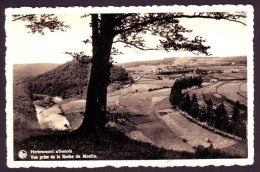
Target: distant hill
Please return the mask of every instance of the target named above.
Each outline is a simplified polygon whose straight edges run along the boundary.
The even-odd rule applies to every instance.
[[[129,62],[119,64],[126,68],[133,67],[135,67],[143,65],[185,65],[208,65],[215,64],[213,65],[219,64],[236,62],[241,61],[246,61],[247,59],[247,57],[245,56],[219,57],[205,56],[207,57],[178,57],[166,58],[159,60],[141,61]]]
[[[31,79],[31,89],[33,94],[42,94],[54,96],[60,96],[64,98],[75,97],[75,96],[84,97],[86,96],[86,87],[88,82],[89,64],[80,64],[77,60],[73,60],[59,66],[54,69],[47,72],[39,75]],[[129,77],[125,69],[119,66],[113,66],[111,70],[111,81],[116,82],[125,81],[129,79]]]
[[[136,67],[142,65],[158,65],[162,63],[163,61],[163,59],[159,60],[155,60],[145,61],[136,61],[132,62],[120,63],[120,65],[126,68],[131,67]]]
[[[46,72],[55,68],[61,64],[47,63],[35,63],[33,64],[15,64],[13,65],[13,69],[14,77],[17,78],[17,77],[21,78],[35,76]]]

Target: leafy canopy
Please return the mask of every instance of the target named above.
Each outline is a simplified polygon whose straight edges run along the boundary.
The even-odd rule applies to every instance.
[[[199,18],[221,20],[226,20],[247,25],[240,20],[247,17],[245,12],[235,12],[231,13],[223,12],[196,12],[192,14],[187,14],[180,12],[176,13],[154,13],[140,14],[136,13],[118,14],[99,14],[83,15],[82,18],[87,17],[91,17],[97,19],[98,24],[91,25],[98,35],[102,36],[108,25],[104,22],[107,18],[109,21],[109,26],[113,26],[109,33],[111,37],[115,38],[113,43],[124,43],[126,47],[134,47],[143,50],[162,50],[166,51],[175,50],[189,51],[195,54],[201,54],[210,55],[209,50],[210,46],[204,45],[205,41],[202,37],[198,36],[192,39],[188,38],[185,33],[193,32],[180,25],[179,18]],[[44,34],[45,29],[48,29],[52,32],[56,30],[65,31],[71,27],[66,24],[53,14],[43,14],[39,15],[35,14],[31,14],[27,15],[13,15],[13,21],[20,20],[30,22],[25,25],[32,33],[37,33]],[[159,37],[160,44],[153,47],[148,47],[143,35],[147,33]],[[66,53],[78,59],[89,58],[81,52],[82,53]],[[114,48],[112,48],[111,53],[113,55],[122,53]],[[82,41],[85,43],[91,43],[91,38]]]

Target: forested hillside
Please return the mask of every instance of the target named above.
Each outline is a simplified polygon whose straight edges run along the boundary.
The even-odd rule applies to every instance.
[[[71,61],[59,66],[58,67],[43,74],[39,75],[35,77],[31,80],[31,89],[34,94],[44,94],[54,96],[60,96],[66,98],[77,96],[85,96],[86,92],[86,88],[88,81],[89,64],[82,64],[75,60]],[[129,78],[127,73],[125,69],[119,66],[113,66],[111,70],[111,81],[125,81]]]
[[[79,95],[83,93],[83,87],[87,85],[87,79],[88,71],[89,69],[88,64],[81,64],[74,60],[69,62],[68,62],[59,66],[54,69],[42,74],[35,77],[31,80],[31,89],[34,94],[45,94],[55,96],[61,96],[64,98],[69,95]]]

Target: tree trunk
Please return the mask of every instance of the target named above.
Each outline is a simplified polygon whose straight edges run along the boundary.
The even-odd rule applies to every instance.
[[[110,69],[112,65],[110,62],[110,58],[111,50],[113,42],[113,27],[111,23],[110,15],[101,15],[100,21],[98,14],[92,14],[92,40],[93,52],[91,72],[89,80],[87,93],[85,115],[82,124],[78,130],[81,134],[89,134],[101,136],[104,131],[106,122],[106,115],[107,93],[107,88],[110,83]]]

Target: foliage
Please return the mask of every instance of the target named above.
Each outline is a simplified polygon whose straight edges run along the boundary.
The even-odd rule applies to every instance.
[[[213,108],[213,104],[211,100],[212,99],[207,99],[209,100],[205,100],[206,106],[207,104],[206,109],[206,113],[207,117],[206,120],[209,125],[213,126],[215,122],[214,119],[215,114],[215,110]]]
[[[198,102],[197,97],[195,93],[193,93],[192,96],[191,100],[191,104],[190,113],[192,117],[196,118],[200,115],[200,111]]]
[[[206,147],[200,146],[195,147],[196,151],[195,153],[195,157],[197,157],[199,159],[211,159],[222,158],[226,158],[227,154],[226,156],[224,153],[223,154],[221,150],[213,148],[212,143],[210,146],[205,148]]]
[[[55,103],[52,98],[51,96],[46,96],[45,98],[40,100],[34,101],[34,104],[38,106],[44,107],[48,108],[46,107],[50,107],[55,104]],[[34,97],[33,100],[35,100]]]
[[[187,112],[190,113],[191,107],[191,103],[189,94],[185,94],[182,98],[179,104],[179,108],[182,110]]]
[[[190,110],[191,106],[194,101],[197,101],[196,94],[194,98],[194,94],[192,100],[193,101],[192,103],[190,102],[191,100],[188,100],[187,96],[185,100],[184,98],[183,101],[181,101],[183,96],[181,92],[182,89],[186,89],[191,87],[194,86],[201,86],[202,82],[202,77],[200,76],[194,76],[192,77],[186,77],[179,79],[176,80],[173,85],[171,89],[170,97],[170,101],[171,105],[175,107],[176,105],[180,105],[180,101],[181,103],[181,109],[182,107],[182,106],[187,105],[186,103],[190,104],[189,105],[189,107],[184,107],[185,109],[188,108],[187,110]],[[190,97],[188,98],[190,99]]]
[[[89,70],[87,64],[84,64],[84,66],[80,65],[81,64],[74,60],[73,61],[65,63],[66,64],[61,65],[54,69],[43,74],[37,76],[31,80],[32,93],[37,94],[42,94],[54,96],[61,96],[65,98],[72,95],[82,94],[83,92],[83,87],[87,85],[88,78],[87,77]]]
[[[193,86],[201,86],[201,85],[203,81],[201,76],[192,76],[190,77],[186,77],[179,79],[176,80],[172,88],[174,90],[180,90],[190,88]]]
[[[170,102],[173,107],[174,107],[178,106],[180,101],[181,101],[182,97],[182,94],[180,90],[174,90],[172,89],[170,96]]]
[[[231,119],[230,128],[233,134],[246,138],[247,134],[247,130],[246,123],[242,122],[245,120],[243,120],[244,114],[241,114],[240,112],[243,107],[241,105],[239,101],[237,101],[233,106],[232,117]]]
[[[42,94],[54,96],[60,96],[64,98],[75,96],[85,96],[86,87],[88,83],[88,79],[89,67],[88,63],[79,63],[76,59],[59,66],[58,67],[43,74],[39,75],[35,77],[31,80],[31,89],[34,94]],[[119,66],[114,65],[111,70],[111,78],[112,82],[115,81],[125,81],[130,78],[127,73],[125,69]]]
[[[214,126],[219,129],[226,131],[229,131],[229,122],[227,116],[227,112],[223,103],[222,103],[216,108],[215,115],[215,119]]]
[[[195,93],[192,94],[191,103],[198,103],[197,97]]]
[[[192,117],[197,118],[199,116],[200,112],[199,106],[198,102],[195,102],[191,101],[191,104],[190,113]]]
[[[67,28],[70,28],[70,26],[65,24],[64,22],[59,21],[58,17],[53,14],[42,14],[40,15],[30,14],[28,15],[13,15],[13,21],[20,20],[25,21],[29,21],[29,24],[25,25],[25,27],[29,28],[32,34],[33,33],[39,33],[43,35],[44,35],[44,29],[48,28],[51,32],[54,32],[56,30],[66,31]]]
[[[129,76],[130,77],[125,69],[126,68],[124,68],[120,66],[113,65],[113,66],[110,71],[111,71],[111,73],[110,78],[111,82],[118,81],[124,81],[128,80]]]
[[[182,70],[167,71],[160,71],[159,70],[158,75],[169,75],[180,74],[184,74],[193,72],[193,70],[189,69],[184,69]]]
[[[167,86],[161,86],[163,87],[153,88],[149,88],[148,91],[149,92],[162,89],[169,88],[171,87]]]
[[[77,60],[81,65],[87,64],[91,62],[90,61],[91,57],[84,54],[84,52],[76,53],[69,52],[65,52],[65,54],[67,54],[73,57],[73,59]]]
[[[194,79],[191,77],[187,77],[189,78],[184,78],[176,80],[171,90],[170,97],[169,101],[174,108],[178,107],[192,116],[192,117],[197,119],[202,122],[206,122],[208,125],[227,132],[232,133],[239,136],[246,137],[246,125],[240,122],[244,120],[238,119],[240,115],[239,110],[241,107],[240,103],[238,102],[235,103],[233,109],[232,121],[230,123],[227,116],[227,112],[223,103],[223,102],[218,105],[216,109],[213,106],[211,99],[205,99],[204,97],[205,104],[206,102],[206,107],[202,106],[201,108],[198,102],[197,97],[195,93],[193,93],[191,100],[190,97],[187,93],[183,95],[182,93],[182,89],[185,89],[191,86],[193,84],[194,80],[196,84],[201,82],[201,77],[196,77],[198,78]]]
[[[241,107],[239,100],[238,102],[237,100],[233,107],[232,118],[232,122],[237,122],[238,120],[238,118],[240,110],[239,110]]]
[[[226,20],[240,23],[245,25],[246,24],[240,21],[241,18],[246,18],[246,14],[239,12],[232,13],[222,12],[202,12],[191,14],[187,14],[180,12],[172,13],[153,13],[139,14],[135,13],[117,14],[98,14],[86,15],[85,17],[91,16],[93,22],[89,25],[93,28],[93,34],[95,35],[99,29],[111,29],[109,36],[116,37],[115,43],[124,43],[126,47],[134,47],[143,50],[155,50],[162,49],[167,51],[172,50],[182,50],[189,51],[195,54],[203,54],[210,55],[208,52],[209,46],[204,45],[205,41],[201,36],[197,36],[193,39],[186,38],[185,33],[190,33],[192,30],[187,29],[180,24],[179,18],[198,18],[222,20]],[[22,15],[13,15],[13,21],[21,20],[29,23],[25,25],[32,33],[37,33],[44,34],[45,29],[49,29],[52,32],[56,30],[62,31],[66,31],[70,26],[59,20],[59,18],[53,14],[43,14],[39,15],[35,14],[26,14]],[[147,33],[151,33],[149,34],[160,37],[160,44],[155,47],[148,47],[145,40],[143,39],[142,35]],[[83,41],[85,43],[93,43],[95,38],[93,36],[91,42],[89,38]],[[113,51],[112,46],[111,49]]]

